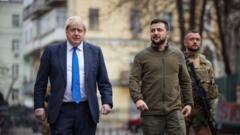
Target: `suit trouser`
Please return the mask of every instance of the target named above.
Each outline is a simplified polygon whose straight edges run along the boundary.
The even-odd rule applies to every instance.
[[[79,104],[72,102],[68,103],[63,103],[62,107],[61,107],[59,115],[55,123],[51,124],[50,123],[51,131],[51,135],[95,135],[96,129],[97,124],[92,120],[92,117],[89,108],[88,102],[80,102]]]
[[[143,131],[144,135],[186,135],[186,129],[185,124],[184,117],[181,111],[179,110],[175,110],[166,115],[145,115],[141,116],[141,119]]]

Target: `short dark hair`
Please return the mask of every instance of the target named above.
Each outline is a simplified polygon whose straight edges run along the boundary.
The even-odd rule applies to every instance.
[[[199,33],[197,30],[193,29],[189,30],[188,30],[185,35],[189,34],[190,33]]]
[[[194,34],[198,33],[200,36],[200,34],[197,30],[193,29],[189,30],[185,33],[184,39],[186,39],[187,35],[190,33],[194,33]]]
[[[169,25],[167,21],[159,18],[156,18],[152,20],[150,24],[150,25],[158,23],[163,23],[164,24],[167,31],[169,31]]]

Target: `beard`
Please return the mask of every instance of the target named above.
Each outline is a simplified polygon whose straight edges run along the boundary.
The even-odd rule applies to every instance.
[[[153,39],[151,39],[152,43],[156,45],[160,45],[165,43],[166,39],[167,38],[163,38],[163,39],[158,40],[160,41],[156,41]]]
[[[198,52],[200,49],[200,47],[196,48],[187,48],[189,51],[194,52]]]

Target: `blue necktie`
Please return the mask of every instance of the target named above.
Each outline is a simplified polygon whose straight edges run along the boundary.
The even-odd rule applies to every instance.
[[[78,59],[76,51],[77,49],[77,47],[75,47],[73,48],[72,61],[72,94],[73,100],[77,103],[79,103],[81,99],[80,84],[79,69]]]

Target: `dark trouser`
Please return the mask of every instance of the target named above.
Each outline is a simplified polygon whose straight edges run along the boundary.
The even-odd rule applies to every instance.
[[[79,104],[72,102],[70,103],[63,103],[62,107],[61,107],[59,115],[55,123],[51,124],[50,123],[51,131],[51,135],[95,135],[97,124],[93,122],[89,108],[88,103],[89,102],[80,102]]]
[[[192,127],[195,133],[195,135],[211,135],[211,131],[208,125],[208,122],[204,115],[200,109],[201,108],[193,108],[190,116],[186,118],[187,134],[189,134],[189,129]]]
[[[141,116],[142,126],[144,135],[186,135],[186,131],[184,117],[181,111],[179,110],[175,110],[166,115],[149,115]]]

